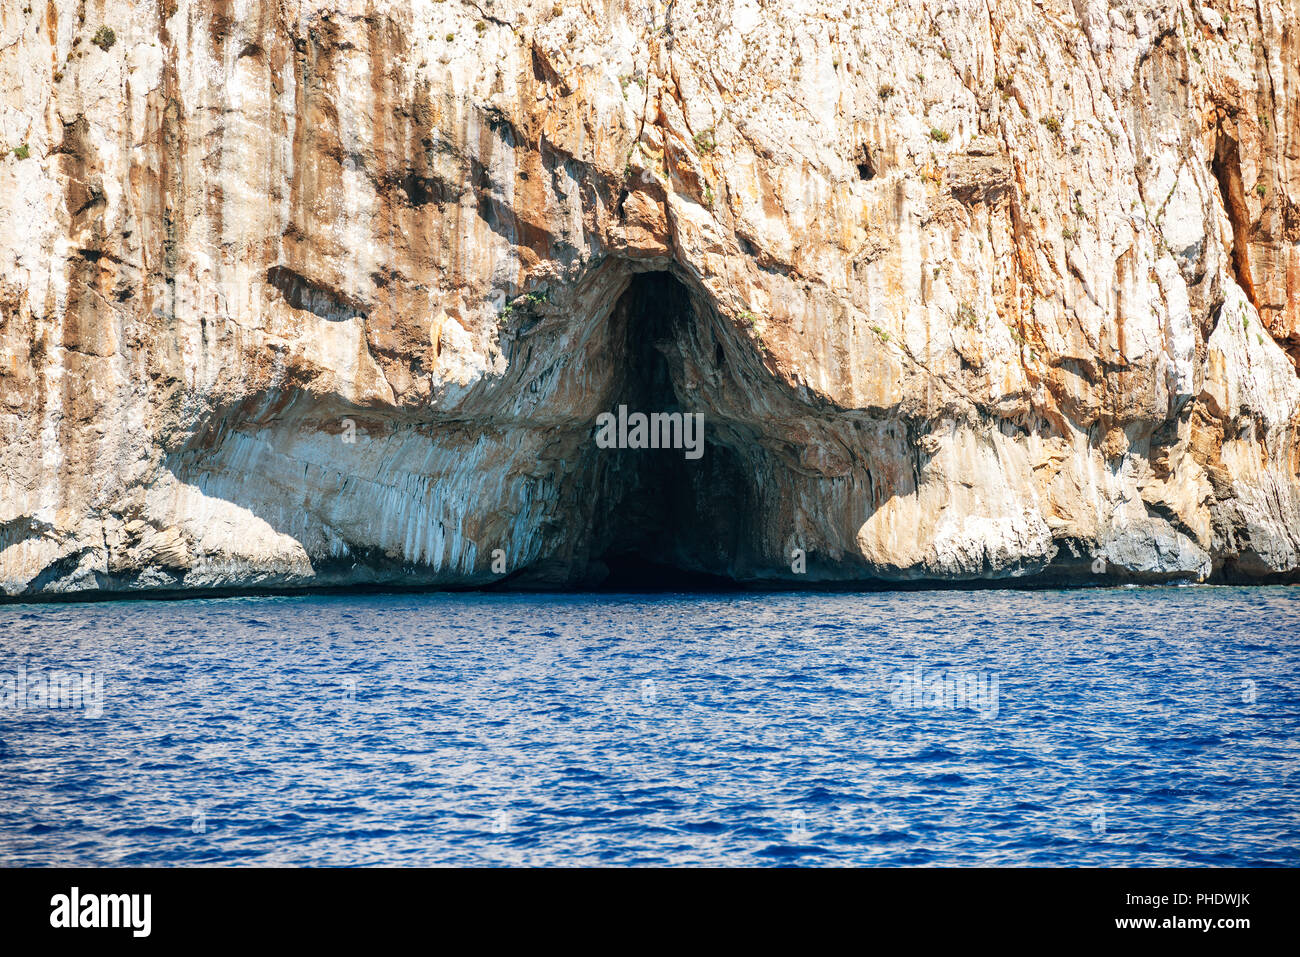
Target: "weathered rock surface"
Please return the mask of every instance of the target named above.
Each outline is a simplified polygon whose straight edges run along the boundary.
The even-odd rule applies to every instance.
[[[507,0],[389,3],[336,0],[3,0],[0,20],[0,416],[0,589],[10,597],[100,591],[365,583],[588,583],[632,558],[748,580],[1177,580],[1297,580],[1300,552],[1300,0],[939,2],[615,2],[598,6]],[[596,449],[594,419],[619,405],[704,412],[707,454]]]

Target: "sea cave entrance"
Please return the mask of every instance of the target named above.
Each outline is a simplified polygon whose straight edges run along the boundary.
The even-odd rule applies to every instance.
[[[755,478],[743,440],[743,431],[719,414],[719,390],[726,389],[728,353],[744,346],[702,296],[693,296],[684,283],[668,271],[636,273],[614,307],[609,322],[612,361],[617,365],[602,434],[592,441],[596,495],[592,519],[591,579],[602,587],[614,589],[701,588],[731,586],[748,563],[753,512],[756,506]]]

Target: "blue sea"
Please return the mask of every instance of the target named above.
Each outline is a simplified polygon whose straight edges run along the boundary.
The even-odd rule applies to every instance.
[[[525,594],[355,594],[0,606],[0,865],[1295,865],[1300,862],[1300,589],[1174,587],[1036,591],[918,591],[857,593]],[[83,679],[80,697],[49,693],[51,681],[67,692],[69,675]]]

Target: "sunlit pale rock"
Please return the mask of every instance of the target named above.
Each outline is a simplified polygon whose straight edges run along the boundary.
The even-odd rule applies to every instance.
[[[410,2],[5,0],[0,18],[0,588],[6,594],[350,584],[590,584],[633,559],[746,580],[1297,580],[1300,564],[1300,15],[1296,3],[1043,0],[866,3],[756,0],[588,5],[508,0]],[[596,448],[595,417],[619,406],[704,413],[706,454]]]

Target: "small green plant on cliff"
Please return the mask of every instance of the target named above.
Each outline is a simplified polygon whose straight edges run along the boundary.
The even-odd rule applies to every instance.
[[[481,36],[487,31],[488,27],[487,23],[482,20],[476,22],[475,27],[476,32]]]
[[[1265,196],[1267,192],[1267,188],[1264,183],[1260,183],[1256,185],[1255,190],[1256,194],[1261,198]]]
[[[973,306],[967,302],[962,302],[958,307],[953,320],[958,324],[966,328],[973,328],[977,322],[977,315]]]
[[[29,146],[25,143],[24,143],[12,149],[12,153],[20,160],[26,160],[30,155]]]
[[[514,301],[506,302],[498,315],[498,323],[506,323],[511,319],[516,311],[528,311],[531,307],[550,302],[550,290],[542,289],[528,292]]]
[[[940,143],[945,143],[949,141],[950,136],[947,132],[932,127],[929,135],[933,141]]]
[[[715,135],[715,128],[712,126],[693,135],[693,140],[698,152],[702,154],[712,153],[717,147]]]
[[[888,343],[890,340],[890,334],[880,326],[874,323],[871,327],[872,332],[877,336],[882,343]]]
[[[99,46],[103,51],[107,51],[116,43],[116,36],[114,31],[107,26],[101,25],[94,35],[91,41],[94,45]]]
[[[1040,119],[1040,123],[1050,132],[1055,135],[1059,135],[1061,130],[1061,124],[1058,118],[1054,116],[1047,116]]]
[[[762,353],[766,354],[768,350],[759,323],[759,317],[747,308],[738,310],[735,314],[735,319],[748,328],[750,335]]]
[[[455,33],[448,33],[445,37],[445,41],[449,43],[454,42],[455,38]]]
[[[887,100],[895,94],[895,89],[893,85],[888,83],[880,85],[878,89],[878,96],[882,101]]]

